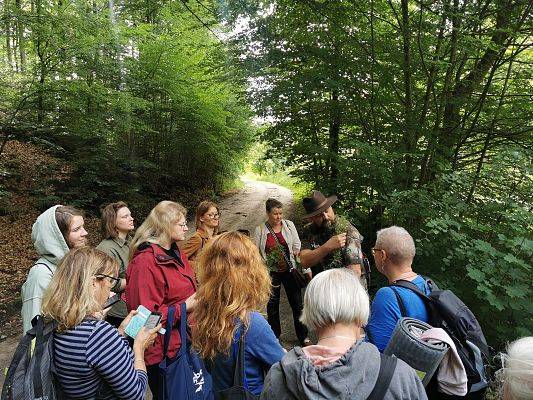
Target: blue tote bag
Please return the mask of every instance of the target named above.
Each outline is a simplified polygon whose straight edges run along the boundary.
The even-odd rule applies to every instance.
[[[175,315],[175,306],[169,306],[166,326],[166,330],[164,338],[163,359],[159,365],[160,381],[160,393],[165,400],[209,400],[214,398],[212,387],[212,380],[203,363],[194,349],[192,349],[190,340],[187,335],[186,305],[182,302],[181,306],[181,317],[179,326],[181,342],[181,346],[179,351],[174,358],[168,358],[167,353],[173,324]]]

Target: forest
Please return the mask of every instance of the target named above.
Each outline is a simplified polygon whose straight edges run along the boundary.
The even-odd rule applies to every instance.
[[[532,279],[532,142],[533,100],[532,3],[525,0],[267,0],[187,0],[175,1],[153,0],[0,0],[0,161],[9,141],[34,143],[64,161],[69,170],[69,178],[40,182],[34,193],[40,210],[61,201],[96,212],[101,204],[120,198],[138,206],[176,195],[212,196],[230,188],[259,141],[267,150],[252,162],[259,173],[264,172],[267,159],[270,171],[287,171],[301,182],[340,198],[343,212],[365,235],[364,248],[368,254],[378,229],[393,224],[404,226],[416,238],[417,254],[414,268],[460,296],[477,315],[493,347],[498,348],[510,339],[533,334]],[[15,167],[0,162],[0,212],[9,215],[12,187],[3,183]]]

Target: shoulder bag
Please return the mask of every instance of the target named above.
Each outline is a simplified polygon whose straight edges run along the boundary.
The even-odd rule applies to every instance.
[[[181,303],[181,314],[179,327],[181,342],[181,347],[177,354],[174,358],[169,358],[167,354],[171,333],[173,327],[175,311],[175,306],[169,306],[168,311],[165,336],[164,335],[163,359],[159,365],[159,374],[160,386],[159,384],[160,398],[167,400],[210,400],[214,398],[212,387],[212,378],[205,368],[204,364],[192,346],[187,334],[186,303]]]
[[[308,281],[301,271],[297,269],[298,268],[291,263],[290,257],[287,253],[282,245],[281,245],[277,236],[274,232],[271,226],[266,221],[265,225],[269,231],[272,235],[277,245],[280,249],[283,255],[285,261],[288,267],[290,272],[299,288],[303,288],[307,285]]]

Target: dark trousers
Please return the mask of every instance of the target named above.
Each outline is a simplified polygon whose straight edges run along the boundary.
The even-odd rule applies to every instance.
[[[155,365],[146,366],[147,370],[148,382],[152,395],[153,400],[163,400],[163,396],[159,392],[159,364],[153,364]]]
[[[307,328],[298,320],[300,316],[303,308],[301,290],[297,285],[289,270],[284,272],[270,272],[273,287],[267,307],[268,322],[277,338],[281,335],[281,330],[279,308],[281,288],[281,285],[283,285],[292,311],[295,331],[300,344],[303,344],[304,339],[307,338],[308,332]]]

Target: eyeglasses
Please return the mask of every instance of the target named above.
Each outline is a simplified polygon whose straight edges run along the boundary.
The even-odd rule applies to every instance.
[[[121,281],[119,277],[115,277],[104,274],[99,274],[95,277],[100,278],[102,278],[103,280],[104,277],[109,279],[113,282],[110,283],[116,284]]]
[[[178,223],[176,224],[182,228],[186,228],[188,223],[189,222],[185,221],[182,223]]]
[[[372,255],[375,256],[375,253],[378,251],[384,251],[384,249],[377,248],[373,247],[374,248],[371,248]]]
[[[219,212],[215,213],[213,213],[207,214],[205,215],[208,216],[210,218],[216,219],[214,218],[219,218],[221,217],[221,213]]]

